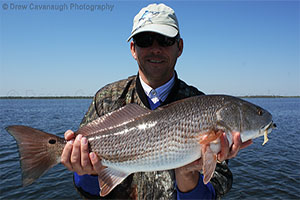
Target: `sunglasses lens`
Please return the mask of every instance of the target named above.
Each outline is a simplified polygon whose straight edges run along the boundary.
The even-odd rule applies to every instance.
[[[155,38],[151,36],[153,35],[148,34],[139,34],[135,36],[134,39],[134,40],[137,45],[138,46],[144,48],[152,46],[154,39]]]
[[[155,38],[156,40],[160,46],[165,47],[172,46],[175,42],[177,38],[177,37],[172,38],[170,37],[164,36],[160,34],[146,33],[140,33],[133,37],[135,44],[136,42],[137,46],[144,48],[152,46]]]
[[[158,42],[160,46],[165,47],[172,46],[175,42],[175,38],[171,38],[166,36],[161,35],[157,35],[156,39]]]

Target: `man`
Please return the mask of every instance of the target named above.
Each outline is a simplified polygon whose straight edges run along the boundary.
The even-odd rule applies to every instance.
[[[174,10],[163,4],[152,4],[142,9],[134,18],[132,33],[128,40],[133,39],[130,44],[130,49],[133,57],[137,62],[139,67],[137,76],[132,76],[127,79],[115,82],[104,87],[97,92],[89,109],[82,121],[81,127],[101,116],[130,103],[136,103],[142,106],[153,110],[160,106],[195,95],[203,95],[202,92],[178,79],[175,69],[177,58],[181,56],[183,49],[183,41],[180,37],[178,22]],[[220,197],[230,190],[232,183],[232,175],[225,160],[234,157],[241,148],[249,145],[250,143],[241,144],[240,133],[234,133],[233,141],[233,145],[230,150],[224,133],[221,138],[221,151],[218,155],[218,162],[215,173],[209,184],[203,185],[202,176],[198,171],[202,168],[202,160],[200,159],[186,166],[173,170],[155,172],[139,173],[133,174],[127,178],[109,194],[106,198],[111,198],[126,199],[130,198],[149,199],[180,199],[184,198],[201,199],[211,199]],[[74,141],[74,134],[71,130],[65,132],[65,138],[69,141],[65,147],[61,157],[61,161],[69,170],[74,171],[74,178],[75,186],[82,195],[87,198],[95,198],[99,197],[99,188],[97,176],[98,172],[102,169],[100,158],[93,152],[89,153],[87,139],[79,134]]]

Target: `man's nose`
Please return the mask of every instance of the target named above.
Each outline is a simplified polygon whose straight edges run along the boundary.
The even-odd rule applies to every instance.
[[[162,48],[158,43],[155,39],[151,47],[151,49],[152,53],[156,54],[160,54],[162,50]]]

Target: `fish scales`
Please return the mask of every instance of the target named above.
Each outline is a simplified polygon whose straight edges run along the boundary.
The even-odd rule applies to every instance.
[[[211,107],[208,109],[200,104],[205,104],[205,101],[199,101],[199,99],[192,99],[180,104],[175,104],[166,111],[162,109],[157,110],[146,116],[141,120],[132,121],[124,125],[108,131],[108,133],[97,137],[88,138],[90,144],[92,148],[91,150],[96,152],[103,160],[103,164],[109,166],[122,169],[130,169],[130,172],[139,170],[144,171],[150,171],[161,170],[166,167],[174,167],[174,162],[178,166],[186,164],[196,157],[200,157],[199,135],[215,126],[213,113],[221,106]],[[195,104],[200,106],[195,106]]]
[[[204,174],[203,183],[208,183],[212,177],[216,164],[216,155],[220,150],[220,142],[219,138],[224,131],[231,146],[231,132],[238,131],[241,135],[242,142],[264,135],[264,145],[268,140],[267,135],[276,127],[272,120],[272,115],[267,111],[249,102],[235,97],[223,95],[207,95],[192,97],[178,101],[153,111],[145,109],[135,104],[129,104],[117,110],[99,118],[79,129],[75,134],[81,134],[88,139],[90,150],[96,153],[101,159],[101,164],[107,167],[98,172],[99,186],[101,190],[100,195],[105,196],[131,173],[139,172],[165,170],[178,168],[190,163],[202,157],[203,165],[202,169]],[[66,142],[63,138],[26,126],[17,125],[5,128],[16,140],[19,148],[23,182],[24,186],[31,184],[49,169],[60,162],[60,158]]]

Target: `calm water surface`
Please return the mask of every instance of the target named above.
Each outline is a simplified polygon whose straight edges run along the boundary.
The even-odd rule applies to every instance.
[[[223,199],[300,199],[300,150],[299,146],[300,140],[300,98],[260,98],[256,99],[246,99],[252,102],[263,107],[271,112],[278,128],[269,135],[269,142],[262,147],[263,137],[254,140],[254,144],[246,149],[240,151],[239,155],[230,161],[230,168],[234,175],[234,179],[233,188]],[[11,100],[0,100],[0,175],[1,179],[0,190],[0,199],[69,199],[80,198],[73,186],[72,177],[72,173],[67,170],[60,164],[51,169],[35,183],[25,188],[21,187],[21,174],[18,151],[15,141],[4,129],[6,126],[15,124],[31,126],[52,133],[62,136],[65,130],[69,129],[76,130],[91,101],[91,99],[13,99]]]

